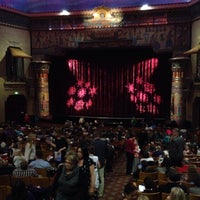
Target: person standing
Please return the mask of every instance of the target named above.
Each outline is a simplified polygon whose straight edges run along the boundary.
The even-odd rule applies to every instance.
[[[91,146],[88,146],[89,157],[92,159],[95,165],[94,169],[95,173],[95,187],[98,192],[99,184],[99,171],[100,165],[98,156],[94,155],[94,146],[90,145]]]
[[[128,136],[128,138],[126,140],[125,144],[126,160],[126,175],[130,175],[132,173],[132,169],[134,158],[134,151],[135,147],[134,140],[134,136],[131,132]]]
[[[99,173],[99,182],[98,197],[103,197],[104,193],[104,183],[105,169],[107,154],[108,151],[107,146],[107,141],[101,137],[100,133],[95,133],[97,134],[95,138],[92,142],[92,144],[94,147],[94,153],[97,157],[98,156],[100,164]]]
[[[64,165],[63,163],[59,165],[52,185],[49,189],[49,191],[54,199],[57,200],[87,200],[83,198],[83,194],[86,193],[82,190],[86,187],[84,187],[80,169],[78,165],[78,156],[76,152],[72,150],[71,150],[66,153],[65,161]]]
[[[183,156],[183,152],[185,147],[185,143],[183,138],[179,135],[179,130],[176,128],[175,127],[172,131],[172,135],[171,136],[169,145],[168,149],[169,153],[169,156],[171,160],[171,165],[175,167],[181,167],[182,165]]]
[[[85,200],[89,200],[90,198],[95,196],[95,165],[93,161],[89,156],[89,154],[88,149],[86,145],[82,145],[77,148],[78,161],[78,165],[80,169],[80,171],[83,176],[83,181],[84,179],[82,186],[84,189],[82,190],[86,192],[82,194],[82,199]]]
[[[140,161],[139,157],[140,153],[140,148],[138,144],[138,142],[136,138],[134,138],[134,148],[133,155],[134,159],[133,157],[132,173],[134,174],[134,173],[137,169],[137,167]]]
[[[33,133],[29,133],[28,136],[25,146],[25,148],[24,155],[27,162],[29,163],[34,160],[35,160],[36,154],[36,135]]]
[[[55,153],[55,159],[57,166],[61,163],[64,163],[65,161],[65,155],[68,149],[68,143],[66,139],[63,135],[62,130],[56,130],[55,133],[55,139],[56,140],[52,141],[47,140],[46,142],[51,145],[54,149]]]

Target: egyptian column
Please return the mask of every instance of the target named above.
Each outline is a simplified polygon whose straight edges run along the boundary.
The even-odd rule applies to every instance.
[[[181,126],[182,124],[186,119],[186,101],[188,93],[189,81],[191,77],[190,76],[190,59],[187,57],[174,57],[170,59],[172,72],[172,78],[171,97],[171,103],[170,116],[171,120],[176,122],[178,124],[177,125]]]
[[[36,115],[40,118],[47,118],[50,116],[49,109],[49,91],[48,76],[51,62],[47,61],[32,61],[31,64],[34,75],[35,93],[35,99],[36,111],[35,109]]]

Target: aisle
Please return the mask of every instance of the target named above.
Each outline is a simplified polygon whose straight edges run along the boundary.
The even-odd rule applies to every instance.
[[[99,200],[116,200],[120,199],[121,195],[123,191],[124,185],[131,180],[131,176],[127,176],[125,173],[126,159],[125,154],[121,154],[115,161],[115,163],[113,167],[113,172],[106,173],[105,178],[105,188],[104,197]]]

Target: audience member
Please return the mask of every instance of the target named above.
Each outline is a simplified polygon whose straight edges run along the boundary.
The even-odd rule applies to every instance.
[[[179,187],[173,187],[171,190],[170,195],[165,199],[168,200],[186,200],[187,199],[186,196],[185,192]]]
[[[53,168],[49,162],[43,159],[43,154],[41,150],[37,150],[36,153],[36,159],[32,161],[29,163],[29,167],[36,168],[40,168],[51,169]]]
[[[156,183],[155,183],[151,177],[147,176],[146,178],[145,176],[144,182],[145,190],[142,192],[149,193],[158,192]]]
[[[100,163],[98,157],[99,156],[94,155],[94,146],[90,145],[88,148],[89,156],[93,161],[95,164],[94,170],[95,172],[95,187],[98,192],[99,184],[99,173]]]
[[[187,183],[191,183],[196,184],[194,183],[200,179],[200,174],[196,165],[189,165],[188,168],[188,170],[185,176],[185,181],[189,182]]]
[[[8,161],[6,161],[1,158],[0,159],[0,175],[8,175],[6,174],[11,175],[14,169],[15,169],[13,165],[9,165]]]
[[[169,157],[165,156],[162,163],[161,164],[161,165],[156,168],[157,172],[167,174],[171,166],[171,161]]]
[[[50,186],[50,192],[55,200],[62,200],[66,199],[75,200],[79,200],[84,199],[84,196],[87,191],[84,191],[85,187],[86,188],[84,184],[85,184],[84,176],[81,176],[81,172],[77,162],[79,162],[78,157],[76,152],[72,150],[71,150],[66,153],[65,162],[64,164],[60,164],[58,167],[54,180],[54,181],[51,188]]]
[[[132,173],[132,169],[134,158],[134,153],[133,155],[134,149],[134,137],[133,133],[131,133],[128,135],[128,139],[127,137],[125,144],[126,160],[126,174],[129,175]]]
[[[187,173],[188,171],[189,165],[189,161],[185,159],[183,159],[182,164],[182,166],[178,167],[176,167],[177,171],[177,172],[182,173]]]
[[[97,157],[98,156],[100,164],[99,173],[99,184],[98,195],[99,197],[103,197],[104,193],[104,181],[105,171],[105,167],[107,156],[108,149],[107,146],[107,142],[104,138],[103,140],[101,133],[97,132],[99,133],[94,133],[96,134],[94,140],[93,139],[92,144],[94,147],[94,153]]]
[[[140,148],[138,144],[138,142],[135,136],[134,141],[134,145],[133,156],[134,156],[132,168],[132,175],[137,169],[137,167],[140,161],[139,158],[140,152]]]
[[[13,163],[16,168],[20,167],[21,163],[25,158],[25,157],[20,149],[16,149],[13,153]]]
[[[131,182],[127,183],[124,187],[124,189],[122,195],[123,196],[122,200],[137,200],[137,199],[139,195],[139,193],[137,187]]]
[[[185,186],[180,184],[181,177],[179,173],[175,170],[177,169],[171,167],[168,173],[167,172],[168,179],[168,183],[164,184],[159,186],[158,190],[161,192],[170,193],[171,189],[174,187],[179,187],[183,189],[186,194],[188,192],[186,187]]]
[[[28,136],[25,146],[25,150],[24,155],[27,162],[29,163],[35,159],[36,155],[36,135],[33,133],[29,133]]]
[[[171,165],[175,167],[175,166],[177,167],[178,165],[178,167],[182,166],[183,155],[183,151],[185,147],[185,143],[183,139],[179,134],[179,130],[176,128],[175,127],[172,131],[172,134],[170,138],[170,142],[168,148],[169,152],[169,156],[171,160]]]
[[[63,134],[62,130],[58,129],[54,130],[54,137],[55,137],[54,141],[47,140],[46,142],[51,145],[54,149],[55,153],[55,160],[57,164],[57,167],[61,162],[62,164],[65,160],[65,155],[68,149],[68,143],[66,139],[63,135]]]
[[[106,163],[105,168],[106,172],[113,172],[113,166],[114,158],[116,154],[116,151],[115,146],[114,146],[109,138],[106,139],[107,143],[107,150],[106,159]]]
[[[155,165],[154,160],[153,156],[152,158],[153,152],[152,151],[147,151],[149,152],[145,152],[147,153],[142,155],[144,156],[140,159],[140,162],[145,161],[149,162],[153,162]]]
[[[189,187],[189,192],[195,194],[200,195],[200,177],[198,176],[199,177],[195,180],[194,185],[194,186]]]
[[[78,162],[79,167],[81,172],[84,176],[85,185],[84,183],[83,186],[85,188],[84,191],[88,191],[84,194],[83,195],[83,199],[88,199],[93,196],[95,196],[95,166],[93,160],[89,157],[89,153],[86,145],[83,146],[83,145],[77,148]]]
[[[12,175],[15,176],[32,176],[37,177],[38,175],[37,171],[33,168],[28,167],[28,162],[25,160],[24,159],[21,163],[20,167],[13,170]]]

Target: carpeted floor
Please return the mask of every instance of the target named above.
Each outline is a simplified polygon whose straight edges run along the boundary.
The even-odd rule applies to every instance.
[[[105,186],[104,197],[99,200],[117,200],[121,198],[124,186],[124,185],[130,181],[132,177],[131,176],[127,176],[125,172],[126,172],[126,158],[124,153],[117,158],[115,160],[113,167],[113,172],[106,173],[105,176]]]

